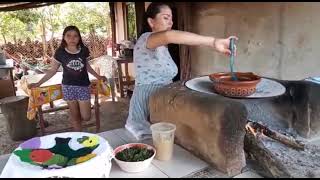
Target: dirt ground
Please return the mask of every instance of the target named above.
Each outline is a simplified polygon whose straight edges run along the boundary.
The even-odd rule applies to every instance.
[[[101,125],[100,132],[124,127],[125,122],[128,114],[129,103],[129,99],[122,99],[118,98],[115,103],[110,100],[112,99],[101,99],[100,108],[100,117]],[[0,155],[10,153],[16,148],[17,148],[19,144],[24,141],[13,141],[8,134],[6,127],[6,120],[2,113],[0,116]],[[70,122],[68,120],[68,110],[59,111],[52,113],[44,114],[44,119],[49,122],[49,126],[45,129],[49,131],[54,131],[59,129],[63,129],[70,126]],[[85,132],[95,133],[95,127],[84,128]],[[90,122],[95,121],[94,111],[92,111],[92,117]],[[38,134],[40,137],[40,131],[38,128]]]

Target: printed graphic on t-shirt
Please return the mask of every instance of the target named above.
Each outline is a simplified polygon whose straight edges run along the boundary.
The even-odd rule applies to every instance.
[[[68,62],[67,67],[75,71],[77,71],[81,72],[84,66],[83,62],[82,64],[82,59],[80,58],[77,59],[69,61],[69,64]]]

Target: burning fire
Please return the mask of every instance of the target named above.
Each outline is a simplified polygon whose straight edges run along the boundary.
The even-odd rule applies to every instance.
[[[248,122],[245,127],[247,131],[251,132],[256,138],[257,131],[256,133],[256,131],[250,124],[252,123]]]
[[[262,137],[271,138],[287,145],[291,146],[300,150],[304,150],[304,148],[305,144],[291,137],[288,137],[282,134],[272,130],[268,128],[263,125],[256,122],[250,121],[248,121],[245,127],[248,132],[254,135],[255,138],[260,138]]]
[[[268,135],[268,130],[264,128],[259,126],[259,125],[254,122],[249,121],[246,125],[245,127],[247,131],[248,131],[254,135],[254,137],[260,136],[261,137],[267,137]]]

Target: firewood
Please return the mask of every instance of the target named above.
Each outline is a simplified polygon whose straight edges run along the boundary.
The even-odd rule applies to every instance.
[[[263,169],[264,170],[260,173],[265,177],[276,178],[293,178],[290,174],[287,169],[275,155],[267,148],[265,146],[262,142],[263,135],[259,132],[257,132],[257,134],[250,133],[246,133],[244,140],[244,149],[250,156],[254,157],[254,158]]]
[[[304,150],[304,148],[305,144],[293,138],[287,137],[287,136],[270,129],[267,127],[259,123],[248,120],[248,122],[246,126],[249,131],[250,132],[255,135],[257,133],[255,132],[260,132],[264,135],[268,137],[278,141],[284,144],[292,147],[299,150]]]

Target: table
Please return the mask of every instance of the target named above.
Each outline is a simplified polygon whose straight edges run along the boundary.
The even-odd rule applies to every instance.
[[[134,85],[134,80],[132,81],[130,81],[128,66],[129,63],[133,63],[133,57],[115,57],[115,59],[117,63],[118,78],[118,82],[117,87],[118,87],[118,91],[120,91],[120,96],[121,98],[124,97],[124,86]],[[125,75],[123,76],[122,68],[122,64],[125,64]],[[122,79],[125,78],[125,81]]]
[[[86,177],[90,178],[104,178],[109,177],[112,164],[111,160],[113,157],[113,150],[109,143],[102,137],[96,134],[81,132],[67,132],[63,133],[52,134],[40,137],[35,137],[21,143],[11,154],[1,173],[0,178],[43,178],[54,177],[58,178],[62,177],[77,178],[82,178]]]
[[[34,120],[37,115],[40,125],[41,134],[44,135],[45,133],[45,125],[43,117],[43,113],[48,113],[68,109],[68,106],[57,107],[57,108],[51,106],[51,108],[47,110],[42,110],[42,105],[47,103],[51,103],[56,100],[62,99],[62,91],[61,87],[62,77],[62,72],[57,72],[53,77],[39,87],[38,88],[30,89],[28,88],[28,84],[38,82],[45,74],[40,74],[23,76],[21,80],[21,87],[26,93],[29,97],[29,102],[28,107],[27,118],[30,120]],[[100,128],[99,105],[99,94],[108,95],[110,94],[110,87],[108,86],[106,87],[103,82],[98,80],[89,73],[89,79],[91,82],[91,93],[95,96],[94,100],[94,104],[93,108],[95,109],[95,115],[96,121],[95,123],[96,127],[96,131],[99,132]],[[91,125],[93,124],[88,124]]]
[[[9,87],[5,88],[1,88],[0,98],[1,97],[16,96],[16,91],[14,83],[13,74],[13,70],[14,66],[13,59],[7,59],[6,61],[6,65],[0,65],[0,71],[4,71],[9,70],[9,79],[1,79],[0,82],[0,86],[4,87],[9,85]]]

